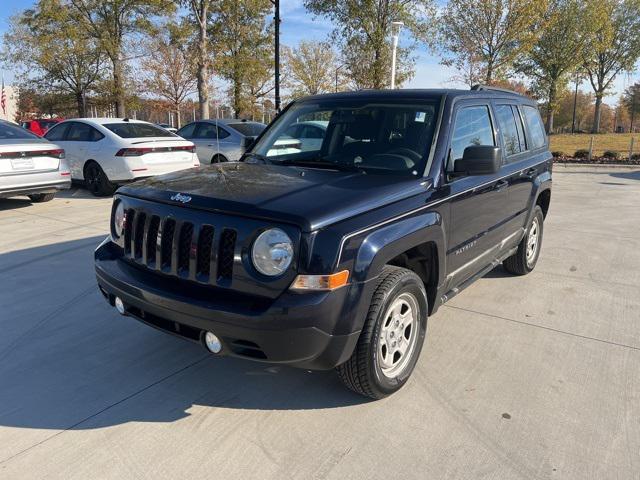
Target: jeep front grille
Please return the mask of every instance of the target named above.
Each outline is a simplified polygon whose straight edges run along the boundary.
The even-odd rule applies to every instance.
[[[124,232],[124,253],[126,258],[138,265],[151,270],[201,283],[228,286],[233,276],[237,238],[237,232],[233,229],[204,224],[196,224],[171,217],[160,217],[131,208],[126,210],[126,216]]]

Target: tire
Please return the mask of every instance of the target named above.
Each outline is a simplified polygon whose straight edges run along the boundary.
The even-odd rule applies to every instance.
[[[54,199],[55,195],[55,193],[42,193],[38,194],[35,194],[29,195],[31,202],[35,203],[39,203],[48,202]]]
[[[211,164],[218,163],[224,163],[228,162],[228,159],[224,156],[220,154],[216,154],[212,157]]]
[[[92,161],[87,163],[84,169],[84,174],[85,184],[88,190],[96,197],[112,195],[116,190],[117,186],[110,182],[108,178],[100,166],[95,162]]]
[[[378,280],[364,326],[353,354],[346,362],[336,368],[340,378],[347,387],[357,393],[375,399],[381,399],[397,391],[406,383],[414,369],[422,348],[426,334],[428,303],[423,282],[415,273],[407,269],[393,266],[385,266]],[[408,338],[406,325],[396,323],[394,329],[393,310],[400,306],[398,312],[411,315],[414,311],[403,310],[403,303],[415,311],[415,316],[411,322]],[[394,339],[399,339],[402,334],[406,350],[396,362],[396,352],[391,352],[398,344],[387,345]]]
[[[516,275],[524,275],[529,273],[534,269],[540,254],[543,235],[543,228],[544,216],[541,207],[537,205],[534,209],[533,216],[524,236],[518,247],[517,252],[503,261],[504,268],[510,273]]]

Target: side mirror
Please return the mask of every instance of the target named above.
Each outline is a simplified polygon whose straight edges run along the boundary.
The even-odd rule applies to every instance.
[[[248,136],[244,138],[243,145],[245,149],[246,150],[250,150],[255,143],[257,137],[253,136]]]
[[[475,145],[465,148],[462,159],[456,160],[454,164],[454,174],[459,175],[488,175],[497,173],[501,167],[502,161],[502,152],[500,147],[480,145]]]

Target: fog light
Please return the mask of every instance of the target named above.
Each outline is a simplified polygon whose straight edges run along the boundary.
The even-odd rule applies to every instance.
[[[219,353],[222,349],[222,345],[218,337],[211,332],[206,332],[205,337],[205,343],[208,350],[215,354]]]
[[[114,303],[116,309],[121,315],[125,315],[126,313],[126,311],[124,305],[122,301],[119,297],[116,297]]]

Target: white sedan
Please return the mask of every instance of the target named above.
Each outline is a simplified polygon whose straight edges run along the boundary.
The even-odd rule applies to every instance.
[[[60,146],[65,150],[73,180],[84,181],[90,191],[96,196],[113,194],[118,185],[141,178],[163,174],[200,166],[195,150],[195,145],[162,128],[150,123],[131,119],[101,118],[84,118],[64,121],[51,128],[44,137]]]

